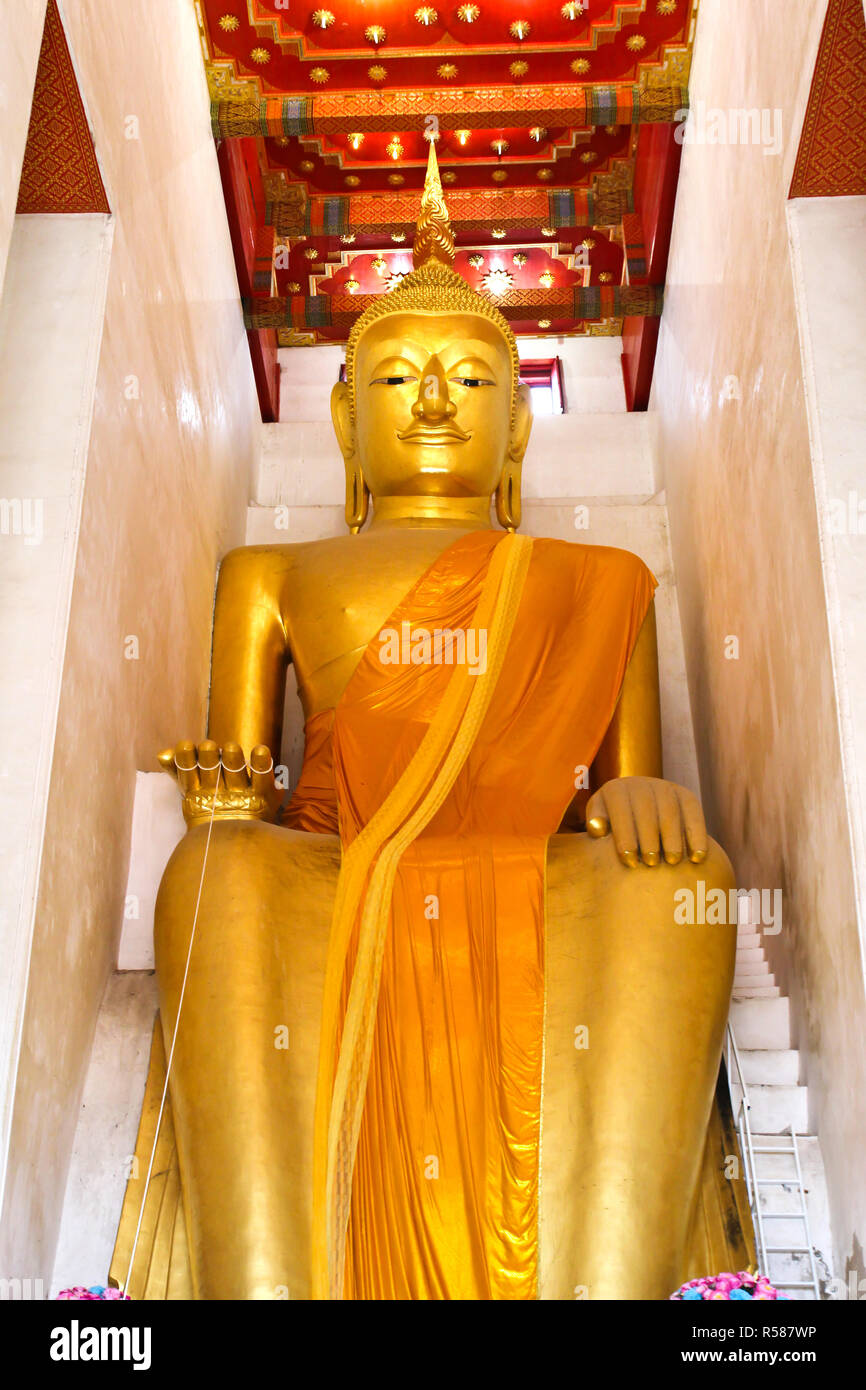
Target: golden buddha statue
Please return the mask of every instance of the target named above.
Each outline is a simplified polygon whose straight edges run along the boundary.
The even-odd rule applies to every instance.
[[[532,420],[512,332],[498,310],[454,273],[451,236],[432,144],[411,275],[362,314],[348,341],[346,382],[333,387],[332,418],[346,467],[348,536],[316,542],[242,548],[225,557],[217,586],[208,738],[159,755],[182,790],[189,829],[166,867],[156,909],[156,955],[162,1013],[111,1276],[137,1297],[435,1299],[666,1298],[688,1275],[743,1266],[750,1254],[741,1189],[721,1171],[734,1142],[713,1102],[734,965],[736,925],[684,928],[673,917],[678,889],[732,887],[732,871],[690,791],[662,779],[653,576],[628,552],[520,536],[520,472]],[[294,663],[306,723],[304,771],[285,810],[274,782],[288,662]],[[156,1135],[166,1053],[171,1091]]]

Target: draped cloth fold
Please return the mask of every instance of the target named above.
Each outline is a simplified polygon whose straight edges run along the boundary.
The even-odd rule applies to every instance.
[[[537,1228],[544,1015],[544,876],[546,844],[574,793],[576,772],[591,763],[612,716],[630,655],[655,587],[649,570],[627,552],[480,531],[450,545],[399,605],[388,626],[410,636],[409,660],[388,661],[380,634],[370,643],[333,716],[331,756],[343,851],[325,980],[313,1157],[313,1296],[320,1298],[532,1298],[537,1296]],[[424,634],[449,634],[431,647]]]
[[[467,757],[490,701],[512,630],[528,564],[531,541],[513,535],[495,549],[484,579],[471,625],[487,645],[487,670],[475,676],[467,663],[455,667],[440,704],[408,766],[376,812],[346,845],[338,887],[325,981],[319,1083],[322,1100],[317,1102],[314,1142],[314,1292],[321,1292],[321,1280],[326,1267],[330,1296],[341,1296],[344,1276],[345,1241],[350,1205],[352,1174],[369,1067],[392,888],[400,855],[429,823],[449,793]],[[350,935],[358,917],[357,939],[326,1126],[325,1110],[336,1049],[336,1017],[344,979]],[[323,1176],[321,1158],[325,1135],[327,1146]]]

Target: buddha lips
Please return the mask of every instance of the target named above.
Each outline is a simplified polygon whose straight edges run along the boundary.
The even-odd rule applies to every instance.
[[[483,675],[487,668],[487,631],[483,629],[462,629],[413,627],[409,621],[402,621],[399,628],[383,628],[379,635],[380,646],[379,660],[384,665],[466,665],[471,676]]]

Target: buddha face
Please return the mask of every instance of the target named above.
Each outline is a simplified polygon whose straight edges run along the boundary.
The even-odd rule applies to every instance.
[[[346,385],[335,387],[332,406],[335,429],[347,463],[356,456],[366,484],[374,498],[396,496],[491,497],[509,464],[519,466],[528,440],[531,416],[527,389],[520,388],[512,427],[512,365],[509,347],[497,325],[482,317],[468,314],[442,316],[411,311],[374,321],[359,340],[355,361],[355,421],[350,420]]]

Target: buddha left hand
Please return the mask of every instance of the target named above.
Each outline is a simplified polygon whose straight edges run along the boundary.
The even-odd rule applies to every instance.
[[[175,778],[183,797],[183,814],[188,826],[206,823],[211,819],[243,819],[274,820],[284,793],[276,786],[272,757],[268,748],[261,744],[252,750],[248,764],[238,743],[226,743],[222,749],[212,740],[207,739],[197,744],[187,739],[157,755],[163,770]]]
[[[586,810],[587,832],[595,839],[612,834],[618,858],[627,866],[634,867],[641,863],[652,868],[660,863],[662,855],[667,864],[679,864],[685,855],[694,864],[703,863],[708,851],[708,841],[702,809],[696,796],[686,788],[659,778],[632,776],[609,780],[590,798]]]

